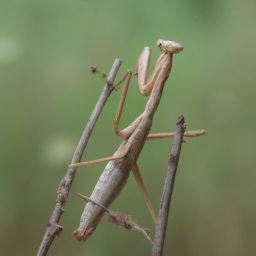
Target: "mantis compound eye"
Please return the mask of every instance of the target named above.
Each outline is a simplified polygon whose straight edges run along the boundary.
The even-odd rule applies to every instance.
[[[162,41],[161,39],[159,40],[158,40],[156,44],[157,44],[157,46],[161,48],[162,44],[163,39]]]

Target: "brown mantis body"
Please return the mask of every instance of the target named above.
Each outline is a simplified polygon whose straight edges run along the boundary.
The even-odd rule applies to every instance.
[[[115,133],[124,141],[112,157],[81,163],[73,164],[69,167],[75,167],[103,162],[110,161],[107,165],[96,185],[92,194],[91,199],[108,208],[120,193],[127,182],[131,169],[142,192],[150,212],[153,218],[155,225],[157,224],[157,219],[150,201],[136,162],[147,139],[164,138],[173,137],[173,133],[156,135],[149,135],[153,120],[153,117],[160,101],[164,85],[169,76],[172,65],[173,54],[181,52],[184,49],[182,45],[172,41],[159,40],[157,43],[158,47],[164,52],[158,59],[154,70],[150,78],[147,80],[150,57],[150,47],[145,47],[136,63],[136,72],[138,75],[138,81],[140,90],[143,95],[151,95],[146,105],[145,111],[130,125],[122,131],[118,130],[118,126],[124,103],[131,75],[130,70],[126,74],[126,82],[115,120],[114,127]],[[93,203],[89,202],[86,205],[81,219],[79,228],[73,232],[73,236],[81,242],[86,240],[94,231],[103,216],[104,212],[100,207],[96,207]],[[188,137],[195,137],[205,134],[205,131],[197,131],[183,134]]]

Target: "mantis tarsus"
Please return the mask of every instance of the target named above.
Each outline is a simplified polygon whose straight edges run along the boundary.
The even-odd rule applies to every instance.
[[[174,133],[156,134],[149,135],[153,120],[153,117],[160,101],[164,85],[169,76],[172,65],[173,55],[182,51],[184,46],[173,41],[157,40],[157,46],[164,52],[158,59],[154,70],[150,78],[147,80],[151,53],[150,47],[145,47],[138,59],[136,65],[136,73],[138,76],[138,82],[141,93],[145,96],[151,95],[146,105],[145,111],[132,123],[128,127],[121,131],[119,130],[118,126],[132,73],[127,71],[122,80],[126,79],[121,99],[119,105],[114,123],[114,130],[117,135],[124,140],[124,141],[112,157],[105,158],[92,161],[74,164],[68,167],[75,167],[103,162],[109,162],[98,181],[91,196],[91,199],[108,208],[119,194],[127,182],[131,169],[140,188],[155,224],[157,226],[157,219],[149,199],[148,194],[141,176],[136,162],[147,139],[168,138],[174,136]],[[93,203],[88,202],[85,207],[84,211],[82,215],[79,228],[73,232],[73,236],[81,242],[86,240],[94,231],[103,216],[104,212],[100,207],[96,207]],[[205,134],[204,130],[200,131],[188,132],[183,135],[191,138]]]

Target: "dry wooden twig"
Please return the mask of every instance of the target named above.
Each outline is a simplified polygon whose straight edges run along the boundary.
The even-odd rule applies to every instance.
[[[176,173],[180,154],[183,136],[186,127],[184,118],[182,115],[177,118],[176,123],[176,127],[174,139],[172,147],[171,154],[169,155],[168,168],[165,181],[163,192],[161,200],[157,227],[153,246],[152,251],[152,256],[161,256],[163,251],[165,235],[167,226],[169,210],[172,194],[175,178]]]
[[[74,179],[77,167],[68,168],[67,175],[63,178],[57,191],[58,195],[55,208],[49,221],[47,224],[47,228],[38,251],[37,256],[42,256],[46,255],[51,244],[55,237],[61,233],[64,227],[57,225],[64,211],[65,206],[72,183]],[[73,157],[72,163],[76,163],[80,162],[82,156],[95,124],[108,98],[112,92],[116,88],[114,85],[114,80],[120,67],[122,63],[121,59],[116,59],[112,67],[105,85],[100,97],[93,111],[85,129],[79,142]]]

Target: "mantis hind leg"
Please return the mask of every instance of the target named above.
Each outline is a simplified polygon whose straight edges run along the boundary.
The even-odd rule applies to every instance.
[[[125,157],[131,148],[131,144],[129,143],[124,143],[119,147],[119,151],[120,150],[118,155],[116,155],[109,157],[98,159],[90,161],[77,163],[73,163],[68,166],[69,168],[73,168],[82,166],[91,165],[99,163],[107,162],[123,158],[124,157]],[[121,147],[121,151],[120,149]]]
[[[124,157],[126,154],[126,152],[124,152],[124,153],[117,156],[115,156],[104,158],[99,159],[85,162],[76,163],[68,165],[69,168],[73,168],[83,166],[91,165],[99,163],[108,162],[114,160],[120,159]]]
[[[157,218],[155,214],[154,210],[150,201],[146,188],[142,178],[137,164],[136,161],[132,160],[131,159],[132,165],[132,171],[138,185],[143,195],[144,199],[146,203],[150,213],[153,219],[155,225],[155,229],[157,226]]]

